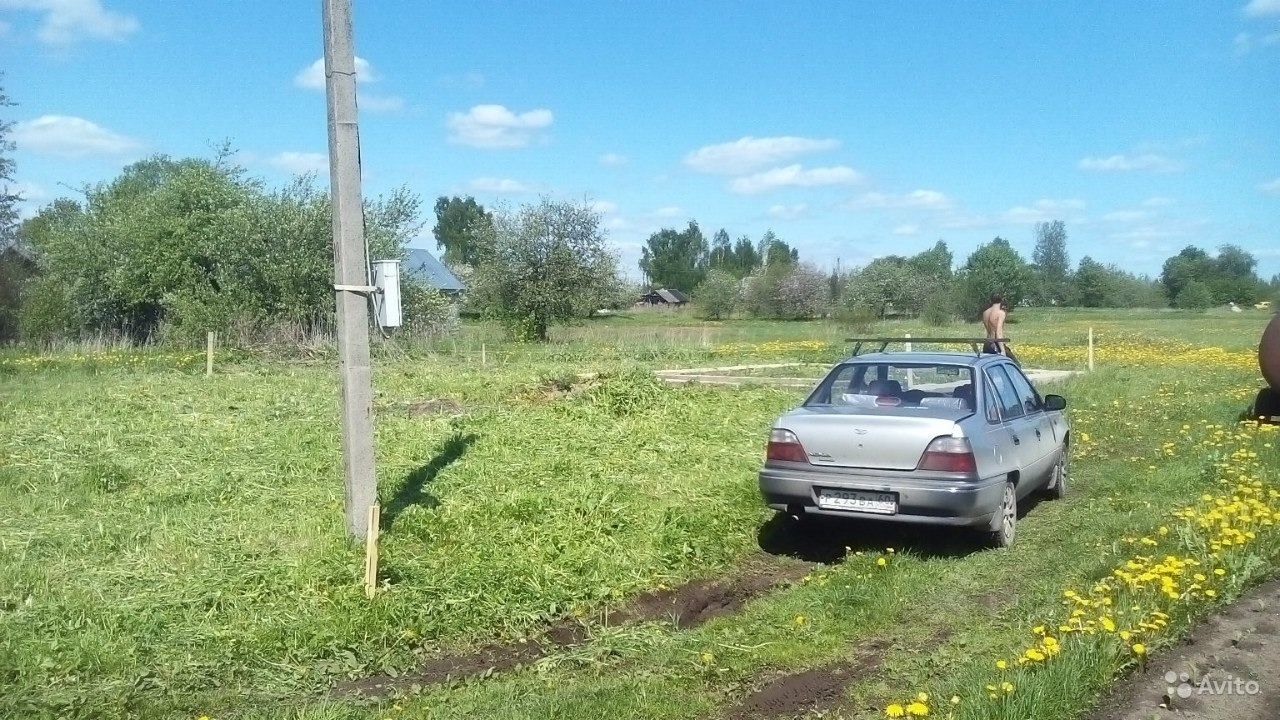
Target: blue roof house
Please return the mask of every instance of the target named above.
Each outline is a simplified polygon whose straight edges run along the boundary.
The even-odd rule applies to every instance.
[[[448,295],[459,295],[467,289],[464,283],[450,270],[426,249],[416,248],[408,248],[405,273],[406,277],[421,281]]]

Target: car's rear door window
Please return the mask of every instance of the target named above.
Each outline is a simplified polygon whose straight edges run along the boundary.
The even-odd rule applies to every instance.
[[[1026,410],[1027,414],[1031,414],[1042,411],[1042,402],[1040,396],[1017,367],[1005,364],[1000,367],[1006,371],[1010,378],[1021,402]]]
[[[998,405],[999,401],[993,386],[989,380],[984,383],[984,411],[988,422],[992,424],[999,424],[1001,421],[1000,411]]]
[[[1025,408],[1012,382],[1001,366],[995,366],[987,369],[987,374],[995,388],[1000,405],[1002,414],[1005,419],[1012,419],[1021,417],[1025,415]]]

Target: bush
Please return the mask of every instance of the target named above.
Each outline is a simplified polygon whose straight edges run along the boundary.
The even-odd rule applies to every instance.
[[[1184,309],[1203,310],[1212,306],[1214,302],[1210,289],[1206,284],[1196,280],[1187,281],[1174,298],[1174,307]]]
[[[456,332],[459,326],[457,305],[450,297],[434,288],[419,282],[410,281],[401,285],[403,324],[404,330],[414,335],[425,335],[431,337],[447,336]]]
[[[855,334],[868,334],[878,319],[878,314],[874,309],[861,305],[850,305],[846,304],[839,307],[836,312],[836,319],[839,324]]]
[[[740,290],[739,281],[731,273],[718,269],[713,269],[708,273],[706,278],[695,290],[693,296],[699,316],[704,319],[717,320],[728,318],[732,314],[739,302]]]
[[[745,296],[745,304],[749,313],[757,317],[797,320],[823,316],[827,310],[827,275],[810,265],[796,265],[778,262],[766,266],[748,278]]]
[[[956,302],[951,293],[943,290],[931,294],[925,303],[920,316],[926,324],[932,327],[939,327],[947,325],[957,319]]]

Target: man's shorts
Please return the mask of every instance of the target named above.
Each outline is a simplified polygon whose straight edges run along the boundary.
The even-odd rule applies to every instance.
[[[1012,361],[1020,366],[1020,364],[1012,350],[1007,343],[1002,346],[1000,344],[990,341],[985,341],[981,352],[988,354],[998,354],[1007,356]]]

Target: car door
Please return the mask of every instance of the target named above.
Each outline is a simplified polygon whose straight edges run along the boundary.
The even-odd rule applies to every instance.
[[[982,478],[990,478],[1020,470],[1019,459],[1016,453],[1018,449],[1014,442],[1015,433],[1001,415],[1000,402],[995,389],[991,382],[982,371],[976,371],[975,376],[975,384],[979,389],[980,410],[985,419],[987,428],[981,450],[975,447],[975,454],[979,463],[979,471]]]
[[[1055,431],[1049,413],[1045,411],[1042,399],[1019,368],[1010,363],[1000,366],[1007,373],[1026,411],[1026,418],[1028,430],[1033,436],[1026,439],[1031,447],[1035,448],[1035,457],[1032,471],[1042,484],[1048,482],[1055,458],[1054,453],[1056,446]]]
[[[1033,447],[1034,429],[1028,419],[1025,407],[1008,375],[998,364],[986,368],[986,374],[994,391],[998,406],[1012,446],[1007,454],[1011,464],[1016,466],[1022,478],[1031,480],[1031,482],[1020,482],[1018,486],[1020,496],[1037,487],[1036,465],[1039,459],[1037,447]]]

